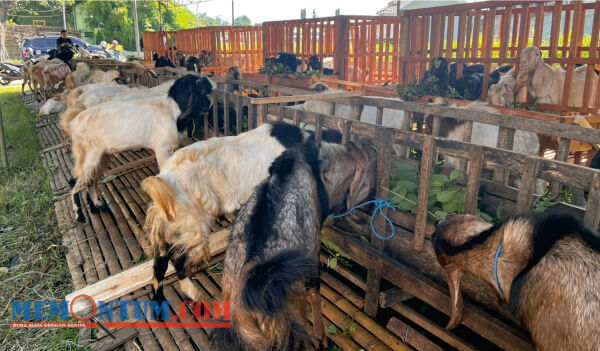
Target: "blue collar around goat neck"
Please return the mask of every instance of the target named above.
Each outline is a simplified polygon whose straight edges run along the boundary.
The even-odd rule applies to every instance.
[[[497,288],[503,298],[505,297],[503,290],[499,282],[498,275],[498,262],[502,247],[503,247],[503,242],[501,241],[496,251],[494,262],[494,277],[496,285]]]
[[[388,240],[394,237],[395,233],[395,229],[393,224],[391,220],[385,214],[382,210],[385,208],[389,208],[395,211],[396,209],[388,200],[384,200],[377,198],[374,199],[355,206],[350,209],[343,214],[329,217],[334,218],[340,218],[345,216],[349,214],[354,210],[365,206],[373,203],[375,204],[375,208],[371,216],[370,224],[372,232],[376,235],[375,236],[381,240]],[[379,212],[384,218],[393,231],[389,236],[381,236],[375,229],[373,224],[375,216]]]

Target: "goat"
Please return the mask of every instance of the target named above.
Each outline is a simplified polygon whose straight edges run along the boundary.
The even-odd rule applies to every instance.
[[[77,44],[75,44],[75,48],[77,53],[78,53],[78,58],[83,58],[87,59],[92,58],[92,56],[90,52],[84,48]]]
[[[103,71],[99,69],[93,69],[91,73],[92,79],[91,79],[93,83],[105,83],[112,82],[116,79],[120,77],[120,72],[117,70],[113,70]]]
[[[24,63],[22,67],[22,74],[23,78],[22,87],[22,94],[25,95],[24,89],[26,84],[28,85],[30,90],[32,90],[33,89],[31,83],[31,69],[38,61],[33,60],[29,60]]]
[[[76,70],[69,75],[65,77],[65,84],[67,89],[71,90],[83,85],[90,83],[92,79],[90,67],[84,62],[79,62],[76,66]]]
[[[212,103],[207,96],[213,90],[213,84],[207,77],[185,76],[177,80],[164,97],[145,100],[110,102],[100,104],[80,112],[70,122],[68,128],[72,141],[72,148],[75,161],[73,172],[75,183],[71,191],[74,210],[77,215],[77,220],[81,222],[85,221],[80,205],[79,192],[85,188],[90,182],[94,182],[90,192],[91,198],[90,207],[94,212],[103,206],[98,198],[96,186],[97,176],[102,172],[102,164],[107,155],[129,149],[146,147],[154,151],[159,167],[171,154],[174,148],[180,146],[179,133],[183,132],[182,125],[199,113],[207,111]]]
[[[201,67],[212,67],[213,65],[214,60],[214,56],[212,52],[207,50],[200,50],[199,53],[198,58]]]
[[[432,238],[434,248],[439,262],[446,274],[451,297],[452,315],[447,328],[452,329],[461,322],[463,305],[460,290],[460,279],[463,271],[481,278],[494,286],[502,299],[509,303],[514,313],[528,330],[538,350],[598,350],[600,343],[600,297],[598,293],[600,278],[600,236],[583,225],[580,220],[568,214],[550,211],[539,215],[516,217],[494,226],[475,216],[469,215],[451,215],[439,223]]]
[[[565,80],[566,72],[560,67],[552,67],[545,63],[541,55],[539,48],[532,46],[523,49],[520,55],[519,73],[517,79],[518,86],[526,86],[529,94],[537,103],[550,104],[561,104]],[[585,107],[593,106],[595,101],[595,93],[598,79],[597,74],[593,75],[590,86],[586,88],[585,84],[587,67],[582,66],[574,69],[573,80],[569,94],[568,103],[569,106],[579,107],[583,106],[583,98],[584,90],[590,90],[590,97],[589,106],[584,106]]]
[[[166,56],[161,56],[161,57],[157,59],[154,66],[155,68],[164,67],[169,67],[176,68],[172,61]]]
[[[513,106],[515,101],[515,91],[517,82],[514,76],[514,69],[512,69],[507,72],[501,75],[497,83],[495,84],[491,84],[488,90],[488,101],[491,105],[507,107],[508,106]]]
[[[302,61],[292,54],[288,53],[280,52],[274,57],[268,57],[264,59],[264,67],[271,67],[276,68],[278,64],[286,67],[291,73],[300,72],[301,68]]]
[[[42,72],[43,79],[44,85],[42,92],[44,99],[50,98],[50,96],[60,84],[64,82],[65,77],[72,73],[69,65],[65,63],[61,63],[59,64],[52,64],[45,66]]]
[[[153,199],[153,204],[147,211],[145,227],[155,254],[155,277],[154,286],[159,300],[163,298],[161,284],[169,258],[177,262],[181,287],[188,296],[194,300],[198,298],[197,292],[188,277],[193,267],[210,259],[207,243],[208,236],[218,216],[235,212],[245,203],[256,185],[267,177],[269,164],[287,148],[307,140],[310,136],[298,127],[281,122],[263,124],[257,128],[239,135],[216,138],[200,141],[178,150],[163,164],[159,175],[147,178],[141,183],[142,189]]]
[[[227,330],[215,330],[211,336],[212,350],[301,350],[317,348],[320,341],[325,341],[320,309],[319,272],[320,228],[330,213],[352,207],[372,194],[375,183],[375,153],[372,147],[359,148],[352,143],[346,146],[323,142],[307,144],[287,150],[275,160],[269,169],[269,177],[259,185],[239,212],[233,225],[224,262],[223,281],[223,299],[231,301],[230,309],[232,328]],[[315,339],[312,346],[309,335],[304,302],[307,296],[304,286],[307,279],[313,318],[313,335]]]
[[[200,62],[198,58],[194,56],[186,56],[185,61],[186,68],[188,71],[192,71],[200,73],[201,71],[201,67]]]
[[[526,155],[539,156],[540,148],[540,142],[537,134],[516,129],[515,133],[512,151]],[[480,145],[491,147],[496,147],[499,130],[498,126],[477,122],[473,122],[471,137],[470,143]],[[463,141],[466,132],[467,124],[465,121],[461,121],[450,118],[442,118],[441,122],[440,135],[451,140]],[[497,110],[493,107],[481,102],[473,102],[468,105],[462,106],[458,106],[457,108],[493,113],[497,113]],[[443,155],[446,165],[454,169],[458,169],[460,165],[459,159],[451,156]],[[536,184],[536,192],[542,195],[546,184],[543,180],[538,180]],[[519,186],[520,182],[520,176],[515,176],[512,180],[513,186]],[[432,121],[431,116],[427,115],[425,118],[426,123],[431,125]],[[441,99],[433,102],[439,104]],[[457,106],[449,105],[455,107]]]
[[[60,98],[49,98],[40,109],[38,115],[39,113],[39,116],[47,115],[52,113],[56,113],[64,111],[67,107],[66,104],[61,101]]]
[[[33,94],[37,101],[41,101],[43,92],[45,87],[45,82],[43,72],[46,67],[50,65],[61,65],[64,63],[59,59],[55,58],[50,60],[39,61],[28,67],[29,73],[29,79],[33,88]]]
[[[315,113],[325,114],[348,118],[350,114],[350,106],[343,104],[336,104],[335,102],[323,100],[311,100],[299,105],[295,105],[296,108]],[[400,128],[402,126],[405,116],[403,110],[388,109],[384,109],[382,125],[390,127]],[[360,118],[361,121],[374,124],[376,121],[377,108],[373,106],[364,106]],[[320,82],[313,85],[308,89],[325,94],[331,93],[342,92],[339,90],[333,90],[324,83]],[[390,100],[399,100],[394,98],[393,98]]]

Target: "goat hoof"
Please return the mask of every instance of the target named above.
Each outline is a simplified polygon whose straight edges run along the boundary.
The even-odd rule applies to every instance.
[[[105,213],[109,213],[111,212],[109,207],[105,204],[102,204],[99,208],[100,211]]]
[[[82,211],[80,210],[78,210],[77,213],[77,222],[81,223],[85,223],[86,221],[85,216],[84,216]]]
[[[70,178],[69,180],[69,184],[70,188],[73,188],[74,187],[76,183],[76,179],[74,178]]]
[[[91,213],[96,214],[100,212],[100,208],[91,203],[89,205],[90,211]]]

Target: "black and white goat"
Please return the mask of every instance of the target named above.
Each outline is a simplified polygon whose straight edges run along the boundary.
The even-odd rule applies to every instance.
[[[197,114],[210,109],[211,101],[209,97],[214,85],[208,78],[189,75],[178,79],[164,96],[132,101],[109,101],[81,111],[67,124],[72,141],[72,148],[75,164],[73,171],[74,183],[71,192],[74,210],[80,223],[85,221],[80,205],[79,192],[93,182],[90,192],[91,198],[90,208],[94,211],[103,206],[98,196],[96,183],[104,162],[110,154],[130,149],[148,148],[153,150],[160,168],[164,162],[180,144],[180,134],[187,122]]]
[[[178,272],[181,279],[180,284],[184,292],[194,300],[198,299],[197,291],[188,277],[193,267],[209,260],[208,238],[217,216],[234,213],[247,201],[255,186],[267,177],[270,164],[287,148],[302,143],[310,138],[310,134],[293,125],[280,122],[263,124],[255,129],[238,135],[200,141],[178,150],[162,165],[160,174],[145,179],[142,183],[142,189],[153,199],[153,204],[147,211],[145,227],[155,254],[155,287],[160,300],[160,284],[163,278],[169,258],[177,262]]]
[[[335,209],[350,208],[370,196],[375,184],[375,149],[367,145],[361,148],[351,144],[346,146],[322,142],[307,144],[287,150],[273,162],[269,170],[269,177],[257,187],[248,201],[239,212],[233,225],[224,263],[223,280],[223,299],[230,301],[231,329],[215,330],[211,338],[212,350],[309,350],[319,347],[320,342],[325,341],[320,309],[319,270],[320,229],[327,216]],[[306,300],[309,296],[313,318],[313,333],[309,332],[305,311]],[[307,282],[310,289],[308,295],[305,288]]]

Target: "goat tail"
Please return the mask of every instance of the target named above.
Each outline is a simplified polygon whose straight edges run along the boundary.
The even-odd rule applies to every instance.
[[[240,338],[254,349],[307,349],[311,342],[308,332],[301,321],[297,320],[298,316],[302,316],[302,311],[298,311],[298,303],[302,298],[303,288],[299,289],[298,283],[307,278],[316,278],[318,271],[318,263],[315,257],[305,252],[296,250],[287,250],[263,262],[251,261],[245,264],[241,275],[247,277],[240,294],[232,299],[232,314],[233,332],[219,335],[216,341],[227,346],[235,346]]]
[[[247,272],[247,280],[242,292],[242,301],[246,308],[260,312],[263,314],[272,316],[283,311],[289,294],[293,288],[294,284],[304,278],[316,278],[316,274],[318,269],[316,258],[305,252],[294,250],[286,250],[266,261],[250,266]]]
[[[171,227],[168,223],[175,220],[176,213],[175,210],[175,195],[173,190],[167,182],[157,176],[152,176],[143,180],[141,184],[142,189],[151,197],[153,204],[148,208],[144,226],[149,239],[150,244],[154,249],[159,251],[162,255],[166,254],[167,239],[171,233]]]
[[[141,184],[142,189],[151,197],[154,203],[154,207],[158,207],[168,221],[174,221],[176,216],[175,207],[175,194],[171,186],[163,179],[155,176],[151,176],[143,180]]]

